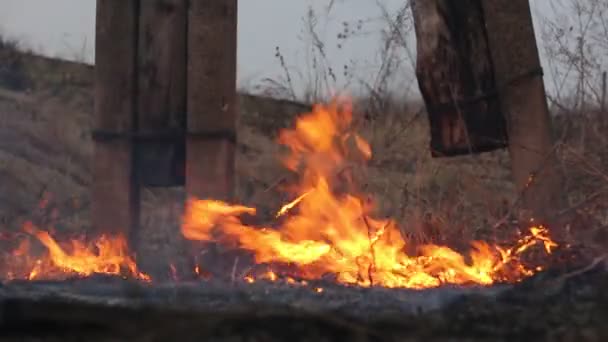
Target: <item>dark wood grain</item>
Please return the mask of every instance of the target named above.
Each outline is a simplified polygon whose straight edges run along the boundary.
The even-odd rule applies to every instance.
[[[431,152],[434,157],[474,154],[505,148],[507,144],[506,124],[496,94],[496,83],[485,28],[485,22],[480,0],[453,1],[449,0],[414,0],[412,4],[417,42],[417,56],[416,73],[420,90],[427,108],[431,132]]]
[[[135,80],[136,62],[137,1],[97,0],[97,27],[96,36],[94,129],[120,133],[127,133],[133,131],[135,123],[134,116],[136,93],[136,84]],[[124,234],[128,236],[138,225],[139,208],[138,191],[134,180],[133,163],[133,145],[126,140],[96,142],[93,163],[92,202],[92,222],[94,234]]]
[[[151,0],[141,2],[139,23],[138,82],[138,130],[145,133],[172,132],[178,133],[185,131],[186,123],[187,13],[187,0]],[[177,172],[184,169],[185,157],[185,139],[181,141],[151,141],[138,143],[138,178],[142,184],[153,186],[177,186],[184,185],[184,174]]]
[[[188,41],[188,131],[196,133],[204,133],[221,131],[236,136],[236,116],[237,112],[236,81],[237,25],[237,0],[232,0],[191,1],[189,13]],[[186,187],[188,195],[200,198],[212,198],[230,200],[234,197],[235,143],[228,138],[203,139],[199,137],[187,139]]]

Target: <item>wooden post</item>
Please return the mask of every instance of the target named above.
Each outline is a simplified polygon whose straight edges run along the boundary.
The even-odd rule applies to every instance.
[[[549,113],[542,76],[530,74],[541,67],[534,32],[533,23],[528,0],[483,0],[481,3],[484,11],[488,40],[494,66],[497,83],[503,85],[499,97],[503,111],[506,115],[513,177],[518,190],[522,192],[523,205],[527,211],[527,217],[552,223],[556,220],[555,214],[565,207],[565,195],[563,189],[563,178],[557,165]],[[521,78],[516,82],[512,81],[517,78]]]
[[[186,145],[186,192],[189,197],[203,199],[210,198],[227,201],[233,201],[235,181],[236,116],[237,112],[236,83],[237,17],[237,0],[208,0],[190,2],[188,37],[188,135]],[[202,246],[198,243],[193,243],[194,262],[213,263],[220,259],[220,251],[217,245]],[[206,249],[204,260],[200,260],[202,247]]]
[[[235,147],[236,141],[236,54],[237,0],[211,0],[201,1],[175,0],[97,0],[96,99],[94,132],[95,146],[92,219],[96,234],[122,234],[128,237],[132,251],[137,251],[136,241],[139,230],[140,200],[140,188],[144,186],[173,186],[186,185],[187,194],[199,198],[212,198],[230,201],[234,194]]]
[[[137,176],[140,187],[171,187],[183,185],[185,175],[177,169],[182,169],[185,162],[185,148],[186,110],[187,26],[187,0],[146,0],[140,2],[138,42],[138,81],[137,136],[146,138],[137,140],[136,160]],[[155,278],[168,277],[171,273],[170,264],[174,266],[181,279],[195,270],[192,265],[182,265],[181,258],[176,258],[179,247],[171,242],[176,240],[165,241],[173,250],[172,256],[166,255],[159,258],[146,242],[150,242],[149,238],[168,228],[156,224],[141,227],[136,233],[135,239],[140,245],[135,247],[140,256],[140,267]],[[179,236],[179,230],[173,233]]]
[[[136,62],[137,2],[120,0],[97,0],[97,31],[96,36],[94,129],[102,136],[118,134],[127,134],[133,130],[135,123],[133,115],[135,107],[136,91],[135,76]],[[133,144],[127,139],[96,139],[93,166],[92,199],[92,222],[94,234],[123,234],[129,239],[130,233],[137,230],[139,213],[139,194],[134,177],[133,156]]]
[[[212,198],[229,201],[233,199],[234,189],[236,122],[236,60],[237,38],[237,0],[208,0],[190,2],[188,37],[188,127],[186,169],[186,190],[188,195],[198,198]]]
[[[138,106],[138,132],[143,136],[151,136],[149,140],[138,143],[137,159],[138,178],[144,186],[173,186],[182,185],[184,175],[177,175],[176,166],[185,163],[185,141],[180,134],[186,130],[186,108],[187,18],[187,0],[147,0],[141,2],[139,25],[138,80],[139,93]]]

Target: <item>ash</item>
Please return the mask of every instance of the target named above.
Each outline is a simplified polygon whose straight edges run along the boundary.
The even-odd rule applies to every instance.
[[[150,307],[170,309],[227,312],[249,308],[277,307],[302,310],[312,313],[337,314],[343,317],[366,321],[382,319],[380,316],[413,315],[440,309],[463,297],[473,295],[493,298],[512,287],[512,285],[496,285],[488,287],[474,286],[446,286],[421,290],[401,289],[393,289],[378,287],[365,288],[354,286],[344,286],[325,281],[311,282],[305,285],[282,282],[258,281],[254,283],[238,282],[231,283],[210,280],[206,281],[152,283],[148,284],[119,278],[99,275],[81,279],[71,279],[64,281],[39,281],[31,282],[19,281],[4,284],[0,289],[0,298],[17,298],[40,299],[52,297],[56,299],[75,300],[92,304],[131,307]]]
[[[11,282],[0,285],[0,341],[174,341],[345,341],[528,341],[608,341],[608,294],[605,290],[608,285],[608,263],[605,258],[575,270],[557,269],[540,273],[518,284],[487,287],[464,287],[448,286],[425,290],[414,290],[346,287],[324,282],[312,283],[306,286],[261,281],[251,284],[210,281],[147,284],[121,279],[101,276],[50,282]]]

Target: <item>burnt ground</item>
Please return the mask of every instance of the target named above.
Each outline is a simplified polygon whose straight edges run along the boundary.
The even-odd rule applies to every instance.
[[[142,284],[120,279],[101,277],[60,282],[8,283],[0,286],[0,338],[4,341],[222,341],[521,341],[601,341],[608,338],[608,294],[605,290],[608,285],[608,263],[598,259],[587,267],[566,272],[545,272],[516,285],[498,285],[491,287],[444,287],[419,291],[395,289],[345,287],[329,284],[314,284],[307,287],[273,283],[235,284],[204,282],[176,284]],[[323,285],[324,292],[314,291],[318,285]]]

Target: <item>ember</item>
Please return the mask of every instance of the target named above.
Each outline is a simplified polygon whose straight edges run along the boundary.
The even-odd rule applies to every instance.
[[[357,161],[368,161],[373,157],[370,144],[353,130],[351,108],[348,102],[335,101],[327,105],[318,105],[310,112],[299,117],[294,128],[281,131],[278,142],[289,150],[282,160],[285,167],[299,175],[299,181],[288,188],[294,200],[280,208],[276,214],[277,224],[269,227],[260,227],[244,224],[240,217],[257,214],[255,208],[209,199],[190,199],[182,223],[182,233],[189,240],[212,242],[232,246],[252,253],[258,266],[271,265],[265,271],[246,275],[242,280],[249,284],[258,280],[281,281],[291,284],[307,285],[307,281],[325,279],[329,276],[337,283],[364,287],[379,286],[393,288],[426,288],[449,284],[478,284],[487,285],[499,282],[517,282],[541,270],[541,266],[528,267],[521,260],[521,255],[533,246],[542,246],[549,255],[557,245],[550,238],[547,228],[537,224],[511,246],[499,246],[480,241],[473,241],[470,253],[462,254],[446,246],[428,245],[418,247],[418,255],[407,255],[406,250],[409,244],[395,220],[376,217],[369,196],[358,189],[349,171]],[[70,248],[64,248],[48,233],[27,224],[24,230],[38,240],[47,250],[46,257],[33,258],[27,241],[14,250],[7,263],[12,268],[4,273],[4,278],[55,279],[71,275],[86,276],[97,273],[116,275],[151,281],[149,276],[139,271],[134,260],[130,255],[124,237],[102,237],[90,244],[75,239],[69,242]],[[172,266],[173,279],[177,280],[176,269]],[[201,273],[200,265],[195,267],[196,275]],[[315,288],[318,293],[323,288]]]

